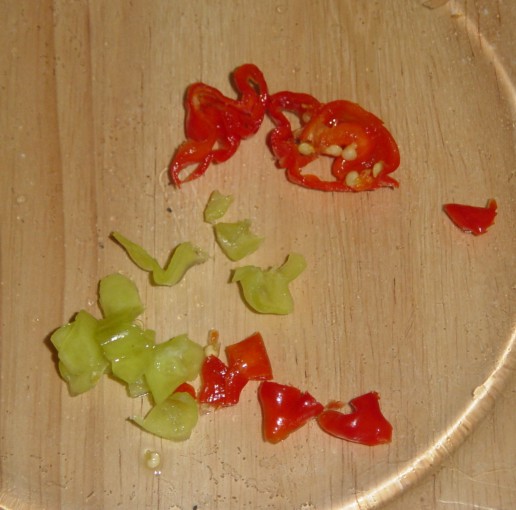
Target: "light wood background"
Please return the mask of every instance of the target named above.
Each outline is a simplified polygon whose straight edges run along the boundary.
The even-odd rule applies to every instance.
[[[490,509],[516,509],[516,395],[514,338],[516,277],[515,264],[516,81],[515,4],[509,1],[461,0],[423,6],[423,0],[341,1],[174,1],[0,0],[1,355],[0,364],[0,507],[7,509],[314,509],[353,508]],[[273,359],[276,380],[307,389],[323,402],[336,398],[347,400],[370,389],[381,392],[383,410],[394,425],[393,444],[372,449],[350,444],[323,435],[313,422],[278,446],[263,443],[260,432],[260,413],[253,384],[246,388],[240,406],[203,417],[190,440],[179,445],[158,440],[131,425],[125,418],[146,411],[146,400],[129,400],[119,384],[106,378],[91,393],[72,399],[57,374],[47,336],[82,307],[97,315],[96,288],[99,278],[119,270],[135,280],[147,305],[144,321],[162,339],[184,332],[203,344],[210,328],[218,328],[223,343],[232,343],[259,329]],[[261,67],[272,92],[287,89],[311,93],[321,100],[352,99],[383,118],[401,146],[400,189],[358,194],[324,194],[295,187],[275,168],[264,141],[271,124],[267,119],[256,137],[245,142],[234,158],[178,191],[169,186],[162,172],[183,136],[183,95],[187,85],[200,79],[231,95],[228,73],[246,61]],[[236,197],[227,219],[249,218],[266,243],[244,263],[278,265],[291,250],[305,254],[309,269],[292,285],[297,310],[288,317],[259,316],[244,308],[235,286],[226,283],[233,265],[218,250],[209,227],[201,221],[204,204],[214,188]],[[174,245],[187,239],[206,248],[213,257],[173,289],[154,288],[108,236],[115,228],[164,260]],[[440,211],[443,203],[452,201],[483,205],[490,196],[499,200],[499,215],[490,233],[477,239],[459,232]],[[163,460],[158,476],[141,462],[146,449],[159,451]]]

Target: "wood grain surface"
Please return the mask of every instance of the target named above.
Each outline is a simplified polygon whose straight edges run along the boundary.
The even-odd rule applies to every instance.
[[[0,0],[0,209],[1,213],[0,504],[1,509],[257,509],[414,508],[447,510],[516,508],[515,350],[516,84],[516,4],[510,1],[336,0],[189,1]],[[97,284],[101,277],[118,270],[136,282],[146,306],[143,321],[162,340],[184,332],[202,344],[213,327],[226,345],[259,330],[264,336],[277,380],[306,389],[322,401],[347,400],[373,389],[381,394],[382,409],[395,428],[392,444],[371,449],[325,436],[313,422],[278,445],[263,443],[256,385],[246,387],[240,405],[203,416],[189,441],[176,444],[154,438],[126,420],[147,410],[146,399],[130,399],[119,384],[106,377],[91,392],[72,399],[58,374],[48,340],[51,332],[83,308],[97,316]],[[263,71],[271,91],[290,90],[311,93],[323,101],[342,98],[355,101],[382,118],[401,146],[400,189],[351,194],[321,193],[293,186],[275,166],[265,143],[270,121],[229,160],[178,190],[169,185],[164,170],[184,134],[183,94],[189,84],[201,80],[232,96],[229,74],[244,62],[253,62]],[[236,197],[227,220],[250,218],[255,231],[266,238],[261,248],[243,262],[265,267],[279,265],[292,250],[305,254],[309,268],[292,286],[296,309],[290,316],[263,316],[246,309],[228,275],[238,265],[223,257],[201,212],[214,188]],[[155,288],[108,236],[117,229],[164,261],[176,244],[189,240],[210,252],[209,261],[193,270],[174,288]],[[499,203],[499,216],[487,236],[474,237],[458,231],[441,212],[442,203],[459,202],[482,205],[493,196]],[[146,450],[157,450],[163,459],[157,475],[143,464]]]

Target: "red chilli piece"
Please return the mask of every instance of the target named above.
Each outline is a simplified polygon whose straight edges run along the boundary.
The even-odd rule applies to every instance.
[[[267,85],[261,72],[254,64],[244,64],[233,71],[232,80],[235,88],[239,95],[238,99],[228,98],[215,88],[200,82],[190,85],[187,90],[185,100],[185,129],[186,139],[177,149],[169,165],[169,175],[171,182],[178,188],[183,183],[201,177],[212,163],[222,163],[234,155],[242,140],[248,138],[257,132],[264,118],[268,97]],[[183,171],[190,166],[195,167],[187,176],[183,177]]]
[[[234,405],[238,403],[241,392],[247,383],[249,379],[242,375],[236,370],[232,370],[216,356],[210,355],[205,359],[201,368],[201,375],[202,383],[199,391],[198,402],[208,404],[214,407],[225,407]]]
[[[265,440],[271,443],[277,443],[285,439],[292,433],[300,428],[310,420],[316,418],[324,409],[323,405],[307,392],[302,392],[298,389],[292,386],[284,385],[269,381],[263,381],[258,388],[258,396],[262,411],[263,423],[263,435]]]
[[[400,159],[398,147],[394,139],[381,120],[355,103],[343,100],[338,100],[323,104],[307,94],[284,91],[271,95],[267,112],[276,127],[269,134],[268,142],[279,168],[285,169],[288,180],[301,186],[322,191],[353,192],[372,190],[383,187],[398,188],[398,182],[389,175],[399,167]],[[320,156],[332,159],[331,168],[332,179],[322,179],[315,175],[301,170]],[[294,127],[284,112],[297,117],[300,127]]]
[[[239,342],[226,347],[226,353],[230,369],[237,371],[250,380],[269,380],[273,378],[271,363],[262,337],[260,333],[257,332]]]
[[[329,434],[344,440],[370,446],[382,444],[390,443],[392,439],[392,426],[382,414],[379,404],[379,394],[376,392],[371,392],[355,398],[348,403],[352,409],[352,413],[343,413],[335,410],[335,405],[331,406],[323,411],[317,418],[318,423],[322,430]]]
[[[485,207],[479,207],[461,204],[449,203],[443,206],[444,211],[455,225],[463,231],[477,236],[486,233],[489,227],[493,226],[497,211],[497,204],[495,199],[489,199]]]
[[[196,398],[196,392],[193,386],[186,382],[184,383],[183,383],[174,390],[174,393],[183,392],[190,394],[193,398]]]

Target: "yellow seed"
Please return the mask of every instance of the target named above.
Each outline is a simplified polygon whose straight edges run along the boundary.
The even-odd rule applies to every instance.
[[[376,178],[382,171],[384,166],[382,161],[378,161],[380,162],[375,163],[372,169],[372,176]]]
[[[359,177],[359,173],[355,171],[350,171],[346,176],[345,180],[345,184],[350,187],[354,187],[356,184]]]
[[[304,112],[302,116],[302,120],[304,123],[308,123],[311,119],[311,115],[307,112]]]
[[[346,160],[353,160],[357,158],[357,147],[356,143],[352,143],[346,147],[342,150],[342,158]]]
[[[337,157],[341,156],[342,150],[341,146],[335,145],[331,145],[327,147],[326,147],[323,152],[327,155]]]
[[[298,145],[298,150],[301,154],[306,155],[311,155],[315,153],[314,147],[310,144],[306,142],[302,143]]]

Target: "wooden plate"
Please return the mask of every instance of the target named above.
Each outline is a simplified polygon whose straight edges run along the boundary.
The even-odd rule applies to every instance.
[[[6,3],[2,32],[2,82],[1,259],[0,504],[9,509],[123,508],[128,509],[374,508],[402,496],[442,463],[475,429],[504,390],[515,367],[515,125],[514,7],[468,0],[424,5],[419,1],[344,1],[94,2],[49,1]],[[372,390],[380,392],[383,411],[395,427],[392,444],[373,448],[343,442],[322,433],[313,422],[277,446],[263,442],[255,384],[246,386],[240,405],[203,416],[190,440],[176,445],[144,433],[126,419],[149,408],[146,399],[129,399],[119,384],[107,378],[89,393],[72,399],[57,374],[47,336],[81,308],[99,316],[96,301],[97,280],[118,270],[134,279],[147,306],[143,321],[162,340],[184,332],[203,344],[210,329],[216,328],[224,345],[260,330],[271,355],[276,380],[308,390],[321,401],[345,400]],[[322,101],[349,98],[382,118],[399,143],[403,163],[396,173],[401,188],[354,194],[319,193],[291,185],[275,166],[265,143],[270,121],[226,163],[210,168],[204,177],[177,190],[168,185],[164,169],[183,136],[183,95],[188,84],[201,80],[230,95],[229,72],[246,61],[260,66],[272,92],[287,89],[313,94]],[[276,266],[293,250],[305,255],[309,269],[292,285],[296,312],[286,317],[256,315],[242,304],[237,287],[227,281],[235,264],[223,257],[202,217],[203,207],[214,188],[236,197],[227,219],[251,218],[253,229],[267,240],[245,263]],[[117,229],[163,260],[177,243],[188,240],[205,248],[212,256],[174,288],[155,288],[108,236]],[[499,214],[489,234],[475,238],[456,229],[441,210],[446,201],[483,206],[489,197],[498,200]],[[158,451],[162,461],[156,473],[144,465],[145,451]],[[501,439],[500,450],[515,449],[514,435]]]

